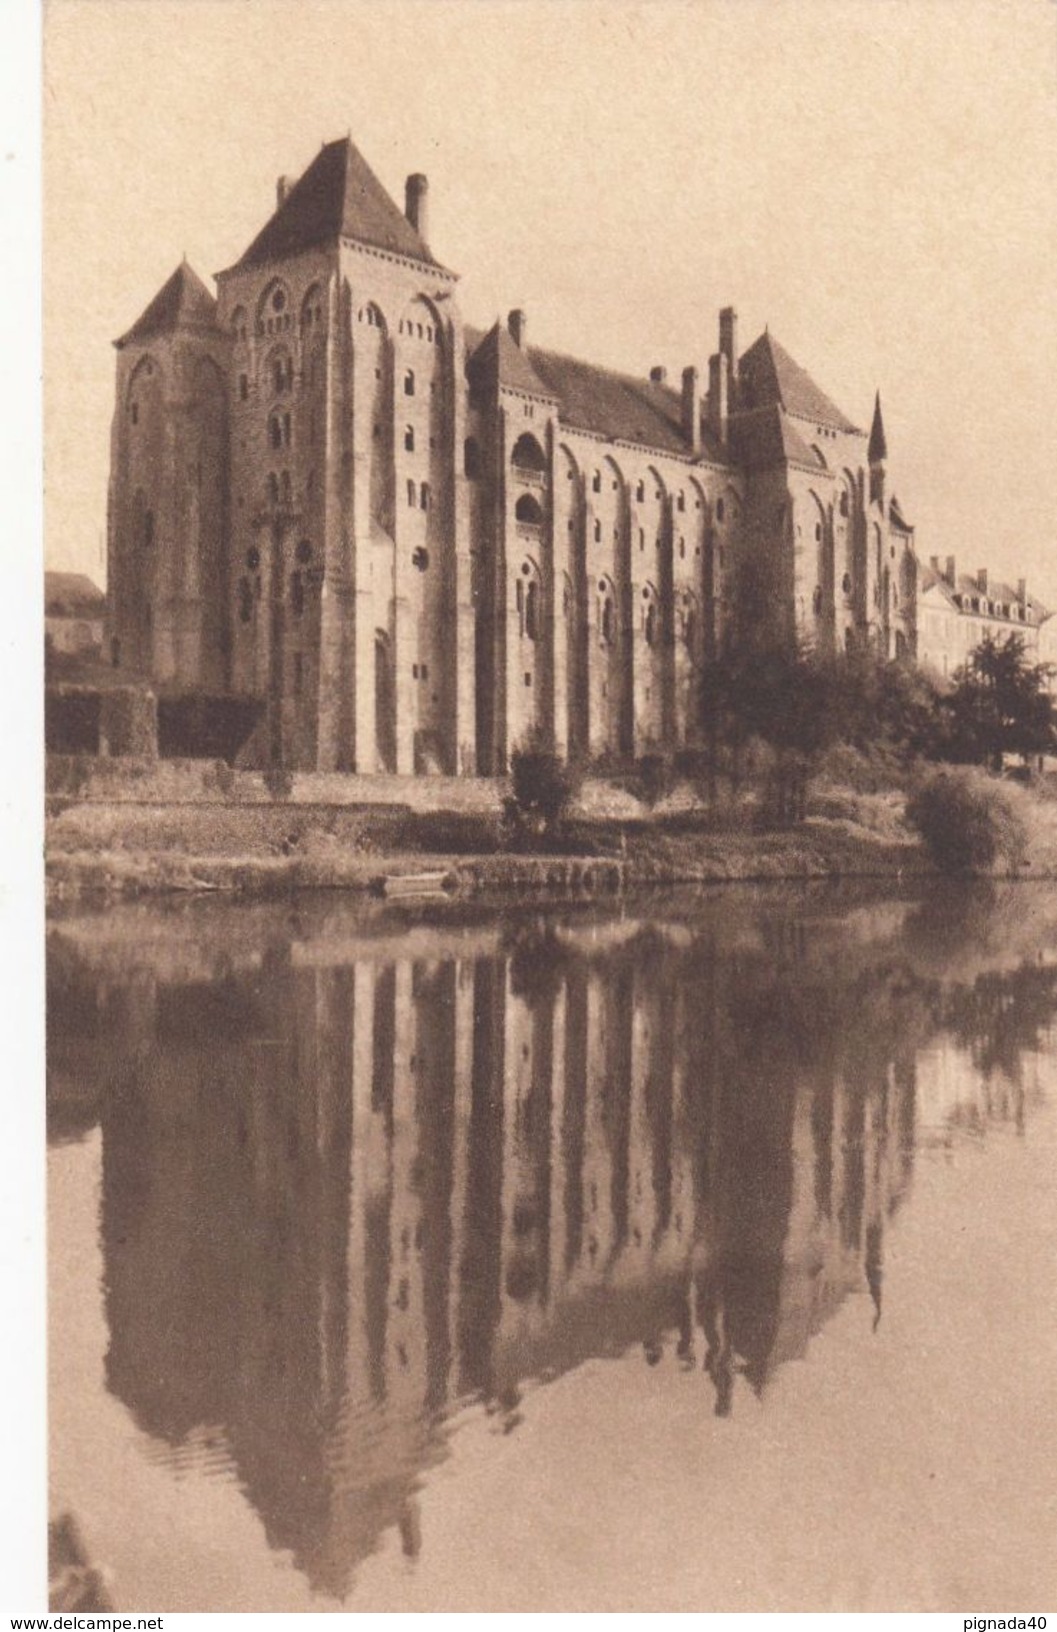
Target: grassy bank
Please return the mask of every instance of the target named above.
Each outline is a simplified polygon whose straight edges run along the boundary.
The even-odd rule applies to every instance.
[[[424,809],[420,783],[414,791],[419,809],[392,797],[402,790],[386,787],[387,799],[334,802],[300,796],[285,800],[244,799],[204,790],[194,799],[92,797],[52,801],[47,827],[47,879],[51,901],[98,893],[112,897],[167,892],[221,892],[269,897],[301,889],[369,890],[388,875],[441,872],[448,890],[466,895],[519,893],[609,897],[640,885],[849,877],[906,878],[935,870],[919,840],[904,822],[905,796],[894,789],[858,792],[824,779],[815,788],[807,820],[790,829],[769,832],[756,826],[753,809],[705,808],[685,789],[677,790],[652,808],[600,781],[586,786],[557,838],[531,851],[511,849],[501,822],[499,786],[475,786],[472,800],[457,789],[458,808]],[[1017,876],[1057,877],[1057,800],[1019,793],[1028,814],[1029,840]],[[443,800],[447,785],[434,791]]]
[[[267,896],[299,889],[370,889],[388,874],[443,872],[448,888],[459,893],[532,892],[582,896],[617,894],[641,884],[851,876],[899,876],[928,869],[918,844],[892,815],[883,820],[877,810],[820,814],[788,832],[717,829],[706,812],[677,804],[649,815],[634,806],[612,813],[597,793],[587,800],[546,850],[507,851],[497,811],[417,812],[390,806],[376,810],[286,802],[248,806],[228,803],[71,803],[48,817],[48,896],[56,901],[93,893],[124,896],[161,892],[224,892]]]

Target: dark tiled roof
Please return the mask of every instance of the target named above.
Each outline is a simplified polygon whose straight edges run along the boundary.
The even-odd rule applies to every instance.
[[[348,137],[326,144],[237,263],[242,269],[338,241],[338,237],[347,237],[436,267],[438,263],[417,231],[394,202]]]
[[[776,405],[732,417],[731,438],[738,460],[750,469],[765,469],[788,461],[811,468],[826,468],[789,418]]]
[[[776,404],[795,416],[816,421],[842,431],[853,432],[857,429],[816,385],[810,377],[766,331],[743,355],[739,363],[738,386],[743,406],[748,409]]]
[[[45,572],[44,598],[46,615],[55,617],[68,616],[82,616],[92,613],[100,615],[105,611],[106,602],[104,594],[87,575],[72,572],[50,570]]]
[[[997,603],[1009,604],[1018,602],[1018,591],[1007,583],[989,579],[987,589],[981,589],[975,576],[967,574],[958,574],[956,581],[956,592],[963,597],[985,596],[992,607]],[[1051,615],[1048,609],[1028,595],[1025,605],[1028,622],[1036,624],[1041,622]]]
[[[141,341],[182,327],[211,328],[216,327],[216,300],[185,259],[166,282],[135,323],[115,344],[119,349],[129,343]]]
[[[561,424],[617,441],[626,442],[685,457],[691,452],[682,432],[680,393],[661,383],[612,371],[565,355],[530,347],[522,352],[497,324],[499,339],[494,328],[482,339],[476,330],[465,330],[470,374],[490,357],[500,359],[502,385],[558,400]],[[707,427],[703,429],[701,454],[719,464],[730,462]],[[491,353],[483,349],[491,344],[496,350]]]
[[[514,341],[505,327],[498,321],[479,342],[474,331],[466,330],[468,353],[470,348],[472,334],[475,342],[470,360],[470,376],[476,380],[494,382],[511,389],[546,398],[552,398],[556,395],[542,381],[534,370],[527,354]]]
[[[889,520],[900,530],[907,533],[913,532],[913,528],[906,520],[903,514],[897,497],[893,495],[889,505]]]

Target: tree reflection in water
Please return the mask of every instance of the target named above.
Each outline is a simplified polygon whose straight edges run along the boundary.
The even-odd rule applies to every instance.
[[[107,1386],[173,1464],[212,1457],[234,1468],[274,1547],[288,1549],[315,1587],[342,1596],[358,1563],[393,1526],[411,1558],[425,1545],[414,1493],[426,1467],[446,1454],[450,1412],[476,1398],[513,1430],[524,1384],[638,1345],[648,1365],[678,1364],[702,1376],[702,1407],[726,1418],[746,1385],[759,1395],[850,1294],[868,1297],[881,1320],[885,1228],[911,1181],[921,1074],[937,1035],[968,1051],[978,1073],[929,1115],[979,1126],[998,1115],[1025,1125],[1023,1059],[1037,1048],[1057,1005],[1057,970],[1038,953],[1049,937],[1034,925],[1030,956],[1017,950],[1017,908],[964,892],[912,902],[828,906],[810,896],[737,897],[640,921],[579,916],[412,927],[263,912],[156,921],[151,936],[101,938],[86,921],[54,927],[49,947],[49,1089],[53,1138],[79,1138],[97,1117],[102,1127]]]

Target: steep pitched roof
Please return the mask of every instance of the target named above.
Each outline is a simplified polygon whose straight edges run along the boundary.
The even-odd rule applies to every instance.
[[[751,409],[773,403],[796,417],[818,421],[841,431],[852,432],[858,430],[818,387],[810,377],[766,330],[741,357],[738,376],[740,397],[745,407]]]
[[[55,617],[84,615],[88,613],[102,615],[106,604],[105,595],[87,575],[68,571],[48,570],[45,574],[44,598],[46,615]]]
[[[899,529],[907,533],[913,532],[913,528],[907,521],[903,514],[898,498],[894,494],[889,505],[889,520]]]
[[[691,451],[682,431],[680,393],[661,383],[612,371],[569,356],[532,347],[521,351],[507,335],[510,350],[502,339],[493,341],[493,330],[482,341],[473,330],[466,330],[467,350],[472,353],[467,370],[473,374],[484,346],[492,342],[506,372],[500,383],[557,400],[562,424],[613,440],[631,443],[686,457]],[[728,459],[706,426],[702,434],[701,454],[715,462],[728,463]]]
[[[776,404],[731,417],[731,438],[739,460],[750,469],[764,469],[788,461],[808,468],[826,468],[820,457],[801,435],[795,425]]]
[[[497,379],[501,386],[545,398],[552,398],[556,394],[542,382],[530,362],[528,353],[516,344],[503,324],[497,322],[479,342],[475,332],[467,329],[467,348],[473,347],[469,363],[470,378],[485,380]]]
[[[439,265],[422,238],[378,180],[349,137],[326,143],[237,263],[241,269],[331,243],[344,236],[434,266]]]
[[[214,328],[216,324],[216,301],[204,283],[184,259],[130,329],[114,343],[117,348],[181,328]]]
[[[868,463],[875,464],[884,461],[887,457],[887,446],[880,401],[879,390],[875,397],[875,403],[871,428],[868,445]]]

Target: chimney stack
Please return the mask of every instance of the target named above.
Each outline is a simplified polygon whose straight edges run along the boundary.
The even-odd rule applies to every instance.
[[[982,594],[986,594],[988,590],[988,569],[982,568],[977,571],[977,588]]]
[[[708,416],[710,425],[722,444],[726,445],[728,434],[730,377],[728,359],[723,351],[710,356],[709,365]]]
[[[293,186],[293,181],[289,176],[281,175],[277,178],[276,189],[276,206],[277,210],[282,208]]]
[[[510,311],[508,315],[508,330],[512,339],[520,350],[525,349],[527,338],[527,315],[523,309],[518,308]]]
[[[1017,598],[1018,602],[1022,607],[1026,606],[1027,600],[1027,586],[1025,577],[1017,580]]]
[[[407,176],[405,190],[405,214],[408,221],[424,241],[428,242],[428,179],[424,174],[417,173]]]
[[[940,566],[939,556],[933,554],[929,559],[930,567],[937,577],[943,576]]]
[[[956,571],[956,561],[954,556],[948,556],[946,559],[946,581],[952,589],[957,588]]]
[[[719,316],[719,352],[727,358],[728,385],[735,380],[737,369],[737,314],[733,306],[721,309]]]
[[[655,365],[650,368],[649,378],[652,383],[661,384],[665,384],[667,380],[667,368],[663,365]]]
[[[699,370],[692,365],[684,368],[682,376],[682,431],[695,456],[701,452],[701,438],[699,388]]]

